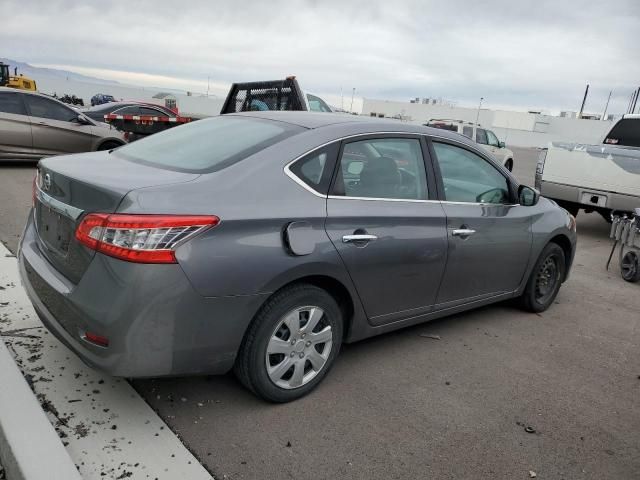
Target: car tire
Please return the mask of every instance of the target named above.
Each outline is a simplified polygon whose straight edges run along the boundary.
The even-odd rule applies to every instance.
[[[119,147],[123,145],[122,144],[114,141],[107,141],[98,146],[100,147],[96,150],[101,151],[105,151],[114,149]]]
[[[538,313],[542,312],[548,309],[555,299],[565,276],[566,269],[565,256],[563,249],[556,243],[551,242],[545,246],[536,263],[531,273],[524,291],[520,299],[521,306],[526,310],[531,312]]]
[[[622,278],[626,281],[634,283],[640,281],[640,260],[638,254],[633,251],[629,251],[620,259],[621,274]]]
[[[288,402],[306,395],[320,383],[330,370],[341,348],[343,328],[343,314],[335,299],[325,290],[310,284],[297,284],[279,291],[267,301],[255,317],[246,334],[237,356],[234,371],[240,382],[251,391],[265,400],[278,403]]]

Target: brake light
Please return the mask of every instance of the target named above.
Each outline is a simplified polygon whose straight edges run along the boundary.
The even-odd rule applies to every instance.
[[[219,223],[219,218],[215,216],[193,215],[137,215],[92,213],[84,217],[76,231],[75,236],[78,241],[91,249],[122,260],[139,263],[176,263],[175,248],[181,243],[196,234]]]
[[[109,345],[109,339],[106,337],[90,332],[85,332],[85,339],[90,342],[96,345],[103,347],[108,347]]]

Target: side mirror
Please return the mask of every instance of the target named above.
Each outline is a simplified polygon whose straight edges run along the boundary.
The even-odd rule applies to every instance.
[[[498,146],[501,148],[505,148],[505,142],[501,141],[499,141]]]
[[[76,118],[76,120],[79,124],[84,125],[90,125],[91,123],[84,115],[80,114],[78,114]]]
[[[537,204],[539,200],[540,196],[539,192],[533,188],[524,185],[520,185],[518,189],[518,200],[521,206],[533,206]]]

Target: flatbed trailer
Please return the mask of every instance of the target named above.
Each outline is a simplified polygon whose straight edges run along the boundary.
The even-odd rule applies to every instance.
[[[180,125],[193,121],[192,117],[185,117],[179,116],[175,117],[143,115],[130,115],[108,114],[104,116],[105,121],[117,129],[128,134],[130,138],[127,139],[131,141],[136,138],[150,135]]]

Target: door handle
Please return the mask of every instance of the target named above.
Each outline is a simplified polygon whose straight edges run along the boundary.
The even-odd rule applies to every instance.
[[[455,236],[464,237],[472,235],[476,233],[476,231],[472,229],[462,228],[458,229],[456,229],[452,230],[452,236]]]
[[[378,238],[376,235],[366,234],[354,234],[350,235],[345,235],[341,238],[343,243],[359,242],[365,242],[374,241]]]

